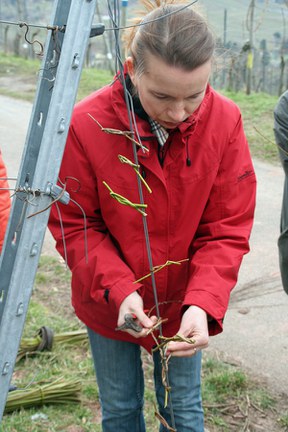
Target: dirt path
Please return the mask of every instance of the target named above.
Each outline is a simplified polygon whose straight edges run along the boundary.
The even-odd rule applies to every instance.
[[[17,177],[25,143],[26,135],[30,119],[32,107],[31,103],[10,98],[2,96],[0,96],[0,130],[1,142],[0,147],[6,164],[9,177]],[[45,240],[42,251],[46,254],[55,256],[59,256],[54,247],[55,243],[49,231],[46,231]],[[14,187],[16,181],[10,181],[10,186]],[[18,81],[16,81],[16,90],[18,87]]]
[[[287,370],[288,348],[288,297],[282,289],[278,265],[278,253],[277,244],[282,196],[283,180],[284,176],[280,166],[275,166],[254,160],[258,183],[257,202],[254,226],[251,238],[251,251],[244,259],[240,274],[238,283],[232,294],[230,305],[224,324],[224,333],[211,340],[211,349],[217,349],[229,356],[231,355],[246,367],[250,368],[256,375],[260,375],[266,379],[271,386],[288,395],[288,377]]]

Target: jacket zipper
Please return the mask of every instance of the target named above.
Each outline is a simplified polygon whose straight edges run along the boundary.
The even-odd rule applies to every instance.
[[[159,143],[158,146],[158,158],[161,166],[163,167],[165,157],[165,153],[164,146],[161,146]]]

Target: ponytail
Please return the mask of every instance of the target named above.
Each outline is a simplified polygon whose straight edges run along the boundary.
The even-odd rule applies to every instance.
[[[215,39],[205,19],[200,13],[196,12],[195,7],[185,7],[183,2],[171,0],[166,1],[156,0],[141,0],[147,13],[133,20],[135,27],[126,30],[124,38],[126,46],[126,54],[132,56],[133,61],[136,73],[141,74],[145,72],[145,63],[146,55],[150,54],[160,59],[169,65],[181,68],[188,71],[196,68],[205,63],[213,57],[215,46]]]

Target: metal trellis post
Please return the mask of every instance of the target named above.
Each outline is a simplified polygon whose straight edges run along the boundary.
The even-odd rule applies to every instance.
[[[54,199],[62,192],[57,188],[56,183],[67,136],[71,116],[76,96],[89,36],[103,33],[104,25],[91,29],[97,0],[55,0],[51,28],[47,37],[44,56],[35,99],[20,168],[16,187],[17,193],[14,198],[0,263],[0,423],[2,418],[28,308],[50,211],[45,211],[29,218],[32,214],[48,207]],[[62,202],[69,203],[69,196],[66,192],[61,198]]]

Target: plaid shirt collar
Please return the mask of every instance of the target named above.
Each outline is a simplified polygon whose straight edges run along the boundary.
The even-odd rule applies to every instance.
[[[151,130],[152,132],[156,137],[158,141],[159,145],[163,147],[168,138],[169,134],[168,131],[157,122],[154,120],[150,118],[149,117],[149,122],[151,126]]]

